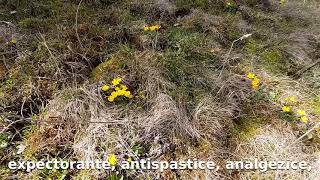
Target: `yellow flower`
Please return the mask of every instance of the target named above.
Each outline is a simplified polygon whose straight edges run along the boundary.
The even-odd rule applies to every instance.
[[[257,90],[259,89],[259,86],[257,85],[252,85],[252,89]]]
[[[255,74],[251,73],[248,73],[247,76],[249,79],[254,79],[255,78]]]
[[[113,102],[115,98],[114,96],[110,96],[107,98],[109,102]]]
[[[285,0],[279,0],[279,4],[283,6],[285,4]]]
[[[119,85],[122,80],[123,79],[119,77],[117,78],[116,78],[112,80],[112,84],[116,86],[117,85]]]
[[[160,25],[156,25],[154,26],[155,30],[158,30],[162,27]]]
[[[296,97],[291,96],[289,97],[288,97],[284,99],[286,102],[290,102],[293,103],[297,102],[295,98]]]
[[[118,87],[116,87],[115,90],[118,91],[121,89]]]
[[[303,110],[299,109],[297,112],[297,114],[301,116],[305,116],[306,114],[307,113]]]
[[[151,26],[150,28],[149,26],[150,31],[155,31],[156,29],[156,27],[155,26]]]
[[[117,159],[116,155],[112,154],[108,156],[108,161],[110,166],[115,166],[117,163]]]
[[[17,42],[17,40],[13,38],[10,42],[13,44],[16,44]]]
[[[124,96],[128,98],[132,98],[133,97],[130,91],[125,91]]]
[[[128,89],[126,85],[121,85],[121,89],[126,91]]]
[[[151,26],[147,27],[149,26],[144,27],[144,31],[156,31],[160,29],[162,27],[159,25],[153,25],[155,26]]]
[[[289,96],[289,102],[296,102],[296,101],[295,97],[291,96],[290,98]]]
[[[258,78],[254,77],[251,83],[253,89],[258,89],[259,88],[260,80]]]
[[[309,117],[304,116],[303,115],[300,119],[301,122],[306,123],[307,123],[309,119],[307,118]]]
[[[286,113],[291,111],[291,108],[288,106],[283,106],[282,109],[283,112],[287,112]]]
[[[132,162],[132,158],[130,156],[127,161],[130,162]]]
[[[252,83],[253,84],[259,84],[260,82],[261,81],[257,78],[253,78]]]
[[[117,92],[119,96],[125,95],[125,92],[127,92],[123,90],[120,90],[118,91]]]
[[[116,97],[119,95],[118,92],[119,91],[113,91],[111,94],[111,96]]]
[[[101,91],[108,91],[110,88],[111,87],[107,85],[103,85],[101,89],[103,90]]]

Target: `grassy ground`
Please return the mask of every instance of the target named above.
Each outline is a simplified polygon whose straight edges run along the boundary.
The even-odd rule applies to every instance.
[[[267,8],[256,0],[244,1],[240,5],[233,1],[213,0],[182,0],[168,1],[106,0],[84,1],[41,0],[21,1],[5,0],[0,2],[0,58],[0,153],[1,161],[0,176],[6,179],[22,178],[35,179],[121,179],[249,179],[315,179],[319,178],[320,112],[320,73],[319,69],[320,47],[320,9],[318,0],[297,1],[271,1],[271,7]],[[6,166],[10,160],[46,160],[50,159],[79,160],[106,159],[107,154],[115,154],[119,160],[149,158],[156,160],[177,160],[192,159],[213,160],[223,166],[226,160],[253,159],[276,160],[280,159],[305,160],[314,168],[310,171],[269,171],[265,173],[229,171],[223,168],[216,172],[196,170],[158,171],[119,171],[117,176],[115,172],[92,170],[36,170],[29,173],[21,171],[10,171]],[[113,88],[111,81],[120,77],[131,95],[108,99]],[[153,32],[144,28],[157,25],[162,26]],[[111,85],[111,90],[103,91],[103,85]]]

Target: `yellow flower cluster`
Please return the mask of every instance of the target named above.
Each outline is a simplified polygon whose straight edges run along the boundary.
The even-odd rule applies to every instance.
[[[157,31],[162,27],[159,25],[155,25],[153,26],[146,26],[144,27],[144,31]]]
[[[301,122],[306,123],[307,123],[309,119],[306,115],[306,112],[303,110],[299,109],[297,112],[298,115]]]
[[[251,83],[252,88],[256,90],[260,89],[259,88],[260,83],[260,79],[256,77],[256,75],[252,73],[248,73],[247,76],[248,78],[252,80]]]
[[[297,109],[299,110],[295,111],[295,105],[297,105],[297,100],[294,96],[291,96],[284,98],[284,103],[282,107],[282,111],[285,113],[292,115],[296,115],[294,117],[300,121],[304,123],[308,123],[309,119],[305,111],[301,109]],[[246,74],[246,77],[250,79],[252,88],[256,90],[259,89],[260,83],[260,79],[256,77],[257,76],[253,73],[250,72]]]
[[[119,96],[124,96],[131,99],[132,98],[134,97],[132,96],[131,92],[126,90],[127,88],[127,87],[123,85],[125,88],[119,89],[117,87],[118,90],[112,92],[110,96],[108,97],[108,101],[113,102],[115,99],[116,98]]]
[[[129,91],[127,86],[122,84],[121,85],[122,80],[123,79],[119,77],[114,79],[113,79],[111,83],[112,83],[112,87],[113,91],[111,93],[107,98],[108,101],[110,102],[114,102],[117,97],[122,96],[126,97],[130,99],[134,97],[133,96],[131,92]],[[106,92],[110,90],[112,88],[108,85],[103,85],[101,88],[101,90]]]
[[[296,113],[298,117],[299,120],[304,123],[308,123],[309,119],[306,115],[306,112],[304,110],[300,109],[298,109]],[[296,97],[291,96],[289,97],[288,97],[284,99],[286,103],[286,104],[295,103],[298,101],[294,98]],[[282,111],[286,113],[291,113],[292,111],[290,106],[289,105],[285,105],[282,107]]]

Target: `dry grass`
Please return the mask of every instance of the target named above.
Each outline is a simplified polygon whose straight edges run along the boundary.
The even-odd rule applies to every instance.
[[[295,141],[298,135],[289,127],[287,123],[282,123],[280,119],[278,119],[276,124],[263,126],[258,129],[258,134],[247,142],[239,142],[234,152],[236,159],[241,160],[245,160],[254,161],[255,157],[259,160],[271,161],[273,160],[277,161],[281,160],[298,161],[306,161],[312,168],[311,172],[306,171],[288,170],[281,170],[269,171],[266,173],[260,173],[256,171],[240,172],[239,177],[241,179],[255,178],[264,179],[314,179],[319,176],[319,168],[317,165],[319,162],[319,154],[318,149],[313,149],[312,147],[305,145],[301,142],[291,145],[291,143]],[[290,148],[286,147],[290,146]]]

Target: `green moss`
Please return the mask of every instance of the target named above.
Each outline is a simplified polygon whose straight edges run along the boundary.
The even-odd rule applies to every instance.
[[[91,74],[92,74],[92,78],[96,81],[98,81],[102,80],[105,74],[110,72],[111,71],[115,70],[113,69],[117,69],[119,68],[118,64],[115,64],[114,60],[110,59],[112,60],[106,60],[105,62],[101,63],[96,67],[93,70]]]
[[[273,64],[279,62],[280,58],[281,58],[281,54],[276,50],[268,50],[264,52],[263,52],[261,56],[262,56],[263,60],[268,63],[272,63]]]
[[[261,118],[247,117],[244,117],[240,118],[235,126],[231,131],[234,136],[238,138],[242,141],[245,141],[249,140],[254,137],[259,133],[259,130],[258,130],[261,124],[265,123],[263,119]]]
[[[20,66],[15,68],[10,69],[8,76],[7,74],[7,79],[0,83],[0,103],[9,105],[8,104],[8,103],[12,102],[21,95],[27,97],[31,90],[30,84],[29,80],[31,76],[24,74],[23,70]]]
[[[92,80],[97,82],[102,80],[106,81],[110,81],[116,76],[122,75],[128,73],[129,67],[133,61],[133,48],[127,44],[120,44],[112,46],[104,53],[108,55],[105,60],[99,64],[94,68],[93,69],[91,73],[91,78]]]
[[[249,54],[253,54],[253,55],[257,54],[259,49],[259,44],[253,39],[251,39],[247,41],[245,45],[245,52]]]
[[[320,115],[320,95],[316,97],[315,97],[311,103],[312,108],[313,106],[314,112],[318,115]]]
[[[276,74],[282,73],[283,74],[287,74],[294,70],[294,63],[290,61],[290,59],[286,56],[285,56],[276,48],[274,49],[268,49],[261,53],[261,56],[262,62],[266,68],[267,69],[272,72]]]
[[[240,139],[241,141],[245,141],[249,140],[254,137],[255,137],[255,136],[258,132],[258,128],[254,123],[253,125],[249,125],[242,127],[244,126],[236,126],[236,128],[234,128],[232,134],[236,137]]]
[[[18,22],[19,27],[27,29],[37,29],[44,28],[46,24],[44,21],[44,20],[37,18],[26,18]]]

